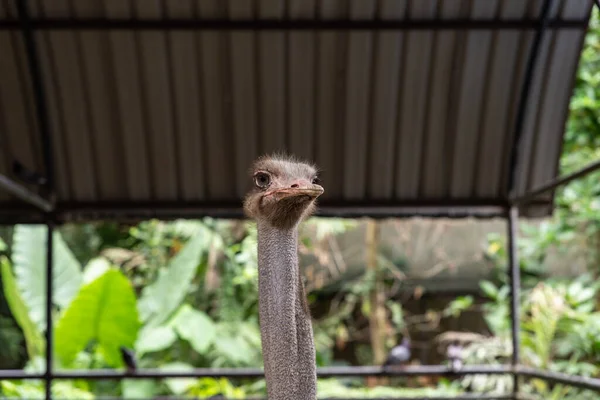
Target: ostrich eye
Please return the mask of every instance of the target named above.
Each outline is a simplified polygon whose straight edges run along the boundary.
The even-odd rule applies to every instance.
[[[320,184],[321,180],[317,177],[314,177],[312,181],[312,184]]]
[[[271,182],[271,178],[270,177],[267,173],[264,173],[260,172],[262,173],[257,173],[254,177],[255,183],[257,187],[261,188],[265,188],[269,186]]]

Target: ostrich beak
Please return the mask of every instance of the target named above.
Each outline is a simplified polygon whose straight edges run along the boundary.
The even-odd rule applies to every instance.
[[[318,197],[324,193],[324,189],[319,185],[311,185],[310,187],[286,188],[280,188],[266,193],[266,197],[272,195],[278,200],[296,197],[305,196],[312,200],[316,199]]]

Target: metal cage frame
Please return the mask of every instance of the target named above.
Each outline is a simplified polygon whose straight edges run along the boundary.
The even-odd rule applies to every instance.
[[[28,219],[16,218],[14,223],[41,223],[47,225],[46,260],[46,310],[47,326],[52,326],[52,304],[53,290],[51,277],[53,272],[53,233],[56,225],[63,222],[72,210],[57,210],[54,203],[53,166],[50,126],[42,79],[34,35],[34,30],[53,29],[197,29],[286,30],[318,29],[339,30],[471,29],[534,29],[535,33],[532,50],[528,59],[524,83],[520,96],[514,130],[517,139],[512,149],[509,180],[509,193],[513,193],[517,156],[535,63],[544,31],[548,27],[569,27],[586,25],[588,21],[550,20],[548,16],[552,0],[543,2],[540,21],[500,21],[496,20],[482,21],[455,20],[445,21],[366,21],[357,20],[297,21],[258,20],[247,21],[217,20],[188,21],[174,20],[167,21],[91,20],[47,19],[34,21],[30,17],[26,0],[17,0],[18,21],[4,21],[0,23],[0,29],[19,29],[24,41],[28,66],[33,88],[36,114],[43,151],[43,158],[47,179],[43,196],[33,192],[23,185],[0,174],[0,188],[17,197],[34,208],[41,218],[34,214]],[[519,385],[522,378],[534,378],[594,391],[600,393],[600,379],[576,376],[530,368],[520,363],[520,327],[519,314],[520,274],[516,240],[518,232],[519,206],[535,202],[536,197],[600,169],[599,160],[572,174],[552,180],[520,197],[512,196],[503,204],[414,204],[362,207],[337,212],[333,206],[325,215],[352,217],[367,215],[377,218],[414,216],[455,218],[472,217],[501,217],[506,219],[509,250],[508,272],[510,279],[510,288],[513,355],[510,365],[466,365],[459,372],[440,365],[407,366],[399,369],[371,366],[318,368],[318,377],[411,376],[461,376],[475,374],[495,375],[510,374],[514,379],[513,392],[507,395],[465,394],[451,399],[520,399]],[[107,380],[206,377],[259,378],[264,376],[262,369],[220,369],[202,368],[184,372],[168,372],[144,369],[133,372],[123,372],[116,370],[72,370],[60,372],[53,370],[53,329],[45,329],[46,369],[44,373],[30,374],[20,370],[0,370],[0,379],[40,379],[45,381],[45,399],[52,400],[52,382],[56,380],[75,379]],[[243,216],[232,207],[220,205],[189,210],[179,209],[175,205],[167,204],[161,210],[146,217],[188,217],[204,215],[237,218]],[[102,218],[126,219],[132,216],[131,206],[87,210],[89,215]],[[449,397],[427,397],[442,400]],[[600,0],[595,0],[596,5],[600,10]],[[5,224],[11,218],[3,218]]]

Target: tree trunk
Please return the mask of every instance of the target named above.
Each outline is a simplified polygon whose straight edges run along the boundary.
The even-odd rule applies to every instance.
[[[384,289],[383,278],[378,263],[378,254],[380,239],[380,232],[378,223],[374,220],[368,220],[366,228],[366,263],[367,269],[374,280],[369,296],[370,309],[369,318],[369,324],[371,345],[373,354],[373,365],[381,365],[385,362],[386,356],[385,338],[386,332],[385,287]],[[368,381],[369,386],[374,386],[381,382],[374,377]]]

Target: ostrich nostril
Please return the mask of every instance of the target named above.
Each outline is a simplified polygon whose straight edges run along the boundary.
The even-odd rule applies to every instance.
[[[299,188],[299,185],[297,184],[293,184],[292,183],[291,188]]]

